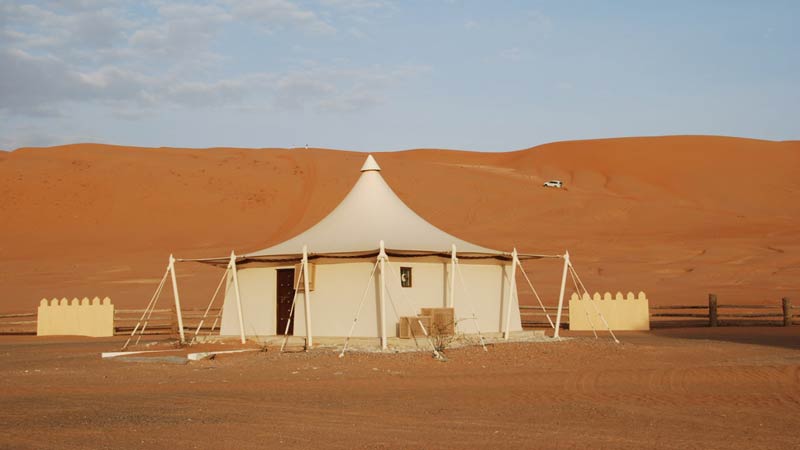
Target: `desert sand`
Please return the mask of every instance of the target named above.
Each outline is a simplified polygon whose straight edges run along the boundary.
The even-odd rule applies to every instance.
[[[651,333],[621,333],[622,344],[588,338],[540,344],[504,344],[491,346],[486,353],[477,346],[448,351],[449,362],[437,362],[427,353],[384,354],[352,353],[340,360],[334,351],[320,349],[307,353],[247,353],[181,365],[159,362],[129,362],[101,359],[98,353],[118,348],[121,339],[6,337],[0,338],[0,447],[21,449],[148,448],[256,449],[263,448],[373,448],[736,449],[787,449],[800,447],[797,423],[800,402],[799,327],[661,330]]]
[[[275,348],[181,365],[155,360],[132,362],[100,359],[99,352],[119,350],[125,338],[3,336],[0,341],[0,448],[97,448],[606,448],[723,449],[798,448],[800,440],[795,432],[800,402],[800,327],[665,328],[647,333],[619,333],[621,344],[585,333],[558,342],[447,349],[448,362],[437,362],[426,352],[397,354],[351,353],[342,359],[328,348],[280,354]],[[504,154],[433,150],[375,153],[385,178],[407,204],[438,227],[476,243],[500,249],[552,254],[568,249],[589,290],[646,291],[652,304],[703,303],[712,291],[725,303],[777,303],[781,296],[798,296],[800,273],[800,142],[773,142],[721,137],[682,136],[562,142]],[[221,256],[264,248],[306,229],[334,208],[358,177],[364,153],[316,149],[150,149],[86,144],[0,153],[0,312],[32,312],[41,297],[110,296],[117,306],[141,308],[148,301],[171,253],[184,258]],[[184,305],[201,307],[208,301],[221,269],[183,262],[178,270]],[[525,266],[548,304],[555,304],[561,267],[557,261],[530,261]],[[548,179],[563,179],[566,190],[542,188]]]
[[[800,142],[775,142],[726,137],[676,136],[560,142],[514,152],[488,153],[425,149],[375,154],[388,182],[409,206],[438,227],[475,243],[503,250],[551,254],[569,250],[577,270],[591,291],[646,291],[653,304],[704,303],[709,292],[718,294],[722,303],[778,303],[781,296],[797,296],[800,275]],[[44,148],[22,148],[0,156],[0,312],[32,312],[41,298],[109,296],[118,307],[144,307],[156,285],[171,252],[182,258],[221,256],[264,248],[305,230],[333,209],[357,179],[365,154],[321,149],[200,149],[138,148],[88,144]],[[178,265],[183,301],[187,306],[204,306],[212,293],[220,270],[193,263]],[[525,263],[528,271],[548,304],[555,304],[561,267],[556,260]],[[563,179],[566,190],[542,188],[543,181]],[[523,294],[523,303],[534,301]]]

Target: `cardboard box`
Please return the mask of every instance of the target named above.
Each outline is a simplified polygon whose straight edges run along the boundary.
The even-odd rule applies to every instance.
[[[430,333],[432,335],[439,335],[450,336],[455,333],[455,325],[454,308],[422,308],[421,312],[423,316],[430,316],[433,320]]]
[[[417,317],[409,316],[400,318],[399,325],[399,337],[405,339],[425,337],[425,331],[429,334],[431,333],[433,318],[429,316],[422,315]],[[420,321],[425,328],[424,332],[420,325]]]

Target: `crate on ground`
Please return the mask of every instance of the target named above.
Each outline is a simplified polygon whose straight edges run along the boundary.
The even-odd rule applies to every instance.
[[[417,317],[411,316],[400,317],[399,326],[399,337],[405,339],[409,339],[413,337],[423,337],[430,332],[434,317],[422,315]],[[424,332],[422,326],[426,327]]]
[[[454,308],[422,308],[421,312],[423,316],[431,316],[433,319],[430,335],[443,335],[447,336],[455,334],[455,323]]]

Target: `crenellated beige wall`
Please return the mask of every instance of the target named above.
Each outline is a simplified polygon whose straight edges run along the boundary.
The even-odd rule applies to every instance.
[[[114,308],[109,297],[105,297],[102,301],[97,297],[91,300],[87,298],[80,299],[74,298],[70,301],[66,298],[48,300],[42,299],[38,308],[37,329],[37,336],[64,335],[75,335],[95,337],[101,337],[114,336]]]
[[[607,292],[602,296],[596,292],[591,298],[585,293],[582,299],[574,292],[569,302],[569,329],[579,331],[592,330],[592,326],[597,330],[603,330],[607,327],[598,315],[598,311],[603,315],[612,330],[650,330],[649,313],[649,302],[644,292],[640,292],[636,298],[631,291],[625,297],[620,291],[612,298],[611,293]]]

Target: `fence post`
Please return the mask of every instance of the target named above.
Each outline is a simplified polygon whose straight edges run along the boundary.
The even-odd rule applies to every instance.
[[[708,298],[709,320],[709,327],[718,327],[717,308],[717,296],[714,294],[709,294]]]
[[[783,326],[792,326],[792,311],[791,302],[789,298],[782,298],[783,320]]]

